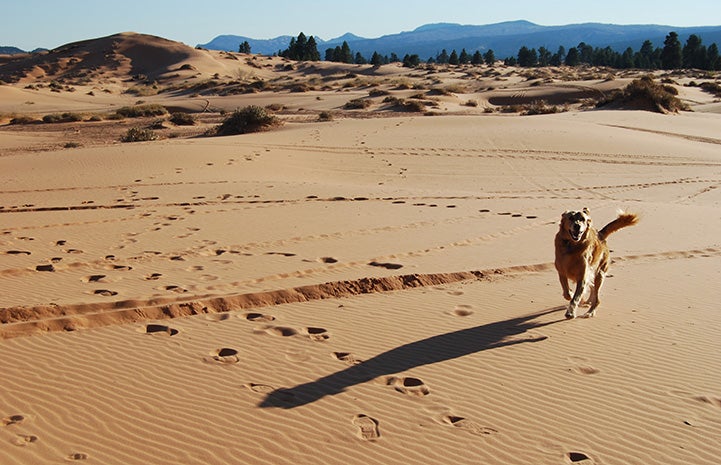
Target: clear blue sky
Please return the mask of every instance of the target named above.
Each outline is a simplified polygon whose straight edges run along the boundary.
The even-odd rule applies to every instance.
[[[588,22],[624,24],[660,24],[680,27],[687,26],[721,25],[721,0],[693,0],[684,2],[664,0],[604,0],[592,1],[570,0],[547,1],[535,0],[414,0],[365,0],[351,3],[341,0],[194,0],[0,0],[0,45],[10,45],[30,50],[40,47],[51,48],[71,42],[110,35],[118,32],[131,31],[157,35],[193,46],[208,42],[219,34],[230,34],[265,39],[285,35],[296,35],[300,32],[327,40],[349,32],[369,38],[411,30],[423,24],[445,22],[480,25],[512,20],[524,19],[542,25],[557,25]]]

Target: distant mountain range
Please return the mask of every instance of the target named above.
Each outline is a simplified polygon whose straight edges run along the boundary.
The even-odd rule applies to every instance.
[[[698,35],[706,46],[714,42],[721,45],[721,26],[679,27],[660,25],[621,25],[590,23],[555,26],[543,26],[521,20],[487,25],[466,25],[443,23],[423,25],[414,30],[370,39],[357,36],[349,33],[326,41],[314,35],[312,31],[303,31],[306,36],[313,35],[322,58],[327,48],[334,48],[346,41],[354,53],[359,52],[367,59],[375,52],[385,55],[395,54],[402,58],[406,54],[418,54],[422,60],[434,57],[444,49],[448,51],[465,49],[469,53],[491,49],[498,58],[516,56],[521,47],[537,48],[543,46],[554,53],[561,45],[567,49],[583,42],[594,47],[610,47],[620,52],[630,47],[637,51],[645,40],[649,40],[659,48],[669,32],[676,31],[684,44],[690,34]],[[242,42],[247,41],[253,53],[272,55],[287,48],[295,34],[265,40],[233,35],[222,35],[199,47],[215,50],[236,51]]]

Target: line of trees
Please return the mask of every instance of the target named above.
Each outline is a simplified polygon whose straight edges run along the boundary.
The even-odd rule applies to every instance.
[[[699,36],[693,34],[688,37],[686,44],[682,45],[676,32],[670,32],[665,39],[663,47],[654,47],[650,40],[644,41],[640,49],[636,52],[629,46],[624,52],[620,53],[608,47],[603,48],[593,47],[583,42],[567,51],[562,46],[553,54],[544,47],[540,46],[538,50],[524,46],[520,48],[517,57],[510,57],[503,61],[509,65],[516,65],[524,67],[536,67],[565,65],[570,66],[589,65],[604,66],[622,69],[634,68],[647,69],[666,69],[693,68],[707,70],[721,70],[721,59],[717,44],[713,43],[706,48]]]
[[[582,42],[575,47],[566,48],[561,45],[555,53],[542,46],[537,49],[523,46],[519,49],[517,56],[509,57],[504,60],[505,65],[528,67],[595,65],[624,69],[632,68],[647,69],[665,69],[694,68],[706,70],[721,70],[721,57],[717,44],[713,43],[706,48],[700,37],[693,33],[682,46],[677,33],[672,31],[666,36],[663,47],[654,47],[650,40],[644,41],[640,49],[636,51],[629,47],[621,53],[609,47],[599,48]],[[406,54],[402,60],[394,53],[382,55],[376,52],[368,59],[362,56],[360,52],[353,53],[345,40],[342,45],[326,49],[325,54],[325,61],[360,64],[371,64],[375,66],[396,62],[402,62],[404,66],[413,67],[420,65],[421,61],[417,54]],[[471,55],[463,48],[459,54],[455,49],[450,54],[444,49],[425,63],[432,63],[456,65],[469,64],[478,65],[482,64],[493,65],[497,60],[494,51],[490,49],[483,53],[477,50]],[[279,52],[280,56],[299,61],[320,61],[320,54],[317,49],[317,43],[313,36],[307,37],[301,32],[297,38],[292,38],[287,49]],[[249,53],[250,47],[246,42],[239,47],[239,51]]]

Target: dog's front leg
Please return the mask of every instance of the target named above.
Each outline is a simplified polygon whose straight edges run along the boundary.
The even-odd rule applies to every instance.
[[[568,281],[568,279],[566,275],[559,272],[559,280],[562,288],[564,300],[570,301],[571,299],[570,291]]]
[[[583,276],[579,277],[577,280],[576,288],[573,296],[568,306],[565,316],[568,319],[572,319],[576,317],[576,311],[584,294],[587,279],[585,270]]]

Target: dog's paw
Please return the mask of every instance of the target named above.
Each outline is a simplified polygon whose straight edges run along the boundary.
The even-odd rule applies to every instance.
[[[582,316],[585,318],[591,318],[595,316],[595,310],[591,310],[589,311]]]
[[[576,316],[575,311],[570,311],[570,310],[565,313],[565,318],[568,319],[572,319],[576,318]]]

